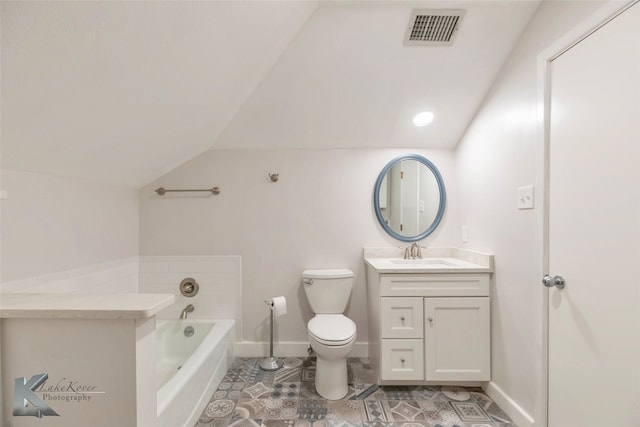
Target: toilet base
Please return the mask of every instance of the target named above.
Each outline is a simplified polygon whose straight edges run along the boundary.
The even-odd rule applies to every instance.
[[[338,359],[325,359],[318,355],[316,365],[315,382],[316,390],[321,397],[330,400],[339,400],[346,396],[348,391],[347,362],[346,357]]]

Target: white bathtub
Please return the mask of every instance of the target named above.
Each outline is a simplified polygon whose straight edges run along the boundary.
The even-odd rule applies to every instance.
[[[212,391],[217,388],[233,360],[233,344],[235,340],[235,320],[163,320],[157,319],[156,324],[156,373],[158,426],[163,427],[171,427],[192,426],[206,405]],[[195,333],[190,337],[185,336],[184,331],[187,326],[193,327]]]

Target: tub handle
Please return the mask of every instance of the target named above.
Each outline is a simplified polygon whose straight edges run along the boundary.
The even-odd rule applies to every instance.
[[[181,281],[179,286],[181,294],[187,297],[192,297],[197,294],[199,290],[199,286],[195,279],[191,278],[186,278]]]

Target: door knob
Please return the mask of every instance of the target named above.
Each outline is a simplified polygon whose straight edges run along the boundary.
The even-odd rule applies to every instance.
[[[555,276],[553,277],[549,275],[545,275],[542,280],[543,285],[550,288],[555,286],[559,289],[563,289],[564,288],[566,283],[564,278],[561,276]]]

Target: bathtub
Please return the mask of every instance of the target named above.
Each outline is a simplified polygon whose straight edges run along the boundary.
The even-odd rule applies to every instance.
[[[192,426],[206,405],[211,394],[218,386],[233,360],[233,344],[235,340],[235,320],[166,320],[156,319],[156,374],[158,427],[173,427]],[[193,336],[187,337],[184,332],[187,326],[193,327]]]

